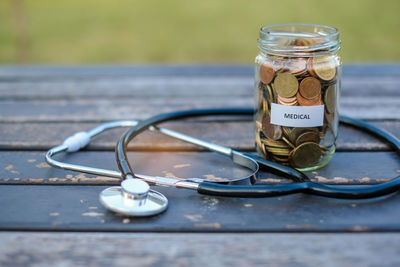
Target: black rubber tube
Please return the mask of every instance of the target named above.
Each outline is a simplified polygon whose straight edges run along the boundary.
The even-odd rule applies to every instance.
[[[250,116],[254,115],[254,109],[246,108],[222,108],[218,109],[203,109],[180,111],[156,115],[146,120],[140,122],[135,126],[129,129],[119,140],[116,147],[116,159],[119,168],[124,178],[128,175],[135,176],[127,157],[127,147],[129,143],[133,138],[149,128],[150,126],[159,124],[163,122],[187,118],[210,116]],[[251,154],[245,154],[247,155],[259,163],[260,167],[276,174],[292,180],[298,182],[309,180],[309,178],[303,173],[294,169],[266,160]]]
[[[265,166],[268,171],[281,174],[286,178],[290,178],[295,181],[305,181],[283,185],[257,185],[251,186],[227,185],[215,183],[199,183],[198,192],[202,194],[221,196],[240,197],[267,197],[299,193],[301,192],[316,195],[335,198],[357,199],[378,197],[398,191],[400,188],[400,176],[395,178],[388,182],[375,185],[362,186],[345,186],[325,185],[309,181],[308,177],[299,171],[278,164],[263,160],[251,154],[246,154]],[[127,131],[119,140],[116,147],[116,157],[120,170],[125,178],[128,174],[134,176],[134,173],[127,159],[127,146],[132,139],[152,125],[156,125],[163,122],[191,117],[208,116],[248,116],[253,114],[254,110],[244,108],[234,109],[206,109],[182,111],[161,114],[150,118],[139,123]],[[387,142],[400,154],[400,140],[391,134],[364,121],[341,115],[340,120],[341,123],[352,126],[369,133]]]

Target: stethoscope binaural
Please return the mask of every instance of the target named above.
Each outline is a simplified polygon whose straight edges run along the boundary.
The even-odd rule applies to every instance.
[[[168,121],[194,117],[209,116],[246,116],[253,115],[254,109],[231,108],[227,109],[206,109],[182,111],[160,114],[140,122],[134,121],[116,121],[103,124],[87,132],[80,132],[66,139],[62,145],[50,149],[46,155],[46,161],[53,166],[69,170],[124,179],[119,186],[110,187],[102,191],[100,195],[100,202],[108,209],[118,213],[130,216],[149,216],[163,212],[168,207],[168,201],[166,197],[157,191],[151,190],[148,184],[196,190],[202,194],[235,197],[267,197],[284,195],[296,193],[305,193],[333,198],[360,199],[377,197],[395,192],[400,189],[400,176],[382,184],[363,186],[342,186],[326,185],[313,182],[303,173],[296,170],[261,158],[252,154],[244,153],[164,128],[158,127],[160,123]],[[235,163],[250,170],[252,174],[220,182],[209,181],[197,178],[179,179],[144,175],[133,172],[127,157],[127,146],[132,139],[147,129],[160,132],[166,135],[188,142],[229,157]],[[106,130],[117,127],[131,127],[119,140],[116,147],[116,157],[120,172],[116,171],[77,165],[56,161],[51,157],[62,152],[75,152],[89,144],[91,138]],[[366,122],[341,115],[340,122],[344,124],[352,126],[381,138],[392,146],[399,155],[400,152],[400,140],[389,133]],[[251,185],[255,182],[259,170],[270,172],[292,180],[293,183],[281,185]]]

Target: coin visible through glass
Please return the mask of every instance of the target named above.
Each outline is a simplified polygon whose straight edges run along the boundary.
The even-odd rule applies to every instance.
[[[297,79],[293,74],[286,72],[282,73],[279,73],[276,77],[274,81],[274,88],[278,94],[279,95],[283,97],[289,98],[295,96],[298,90],[298,88],[299,84]]]
[[[319,161],[322,154],[320,146],[318,144],[311,142],[306,142],[295,148],[291,153],[289,157],[289,160],[292,165],[299,168],[304,168],[312,166],[318,162]]]

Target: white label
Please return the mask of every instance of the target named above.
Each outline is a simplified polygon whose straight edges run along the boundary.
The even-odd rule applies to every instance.
[[[270,123],[276,125],[294,127],[315,127],[323,125],[324,111],[324,105],[312,106],[290,106],[271,103],[271,119]]]

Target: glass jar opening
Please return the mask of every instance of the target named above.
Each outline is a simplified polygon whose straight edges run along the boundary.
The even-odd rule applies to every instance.
[[[308,57],[319,55],[323,55],[335,53],[340,49],[339,31],[335,28],[323,25],[303,24],[282,24],[280,25],[272,25],[263,27],[260,29],[260,33],[258,41],[258,46],[261,52],[274,55],[281,56]]]

